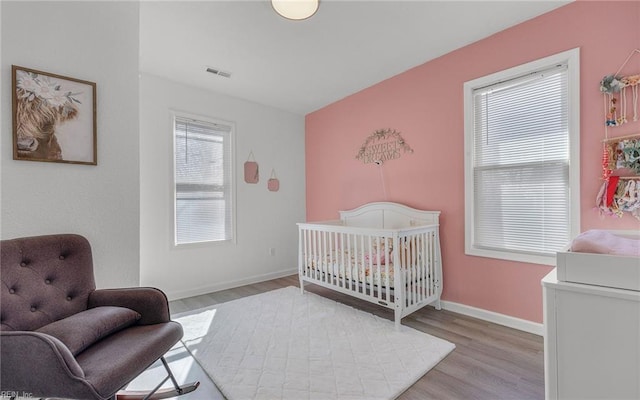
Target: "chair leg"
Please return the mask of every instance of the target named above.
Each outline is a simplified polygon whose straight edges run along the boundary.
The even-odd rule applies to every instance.
[[[176,380],[169,366],[164,357],[161,357],[160,359],[168,374],[151,392],[143,391],[121,391],[115,396],[115,400],[158,400],[183,395],[192,392],[197,389],[200,383],[197,381],[180,386]],[[159,389],[169,378],[173,382],[174,388]]]
[[[178,391],[179,395],[181,395],[183,390],[180,387],[175,378],[164,356],[160,359],[168,374],[168,376],[171,380],[176,390]]]

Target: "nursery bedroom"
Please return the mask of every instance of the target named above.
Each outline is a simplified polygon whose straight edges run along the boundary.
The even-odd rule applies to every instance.
[[[640,399],[640,1],[538,0],[498,1],[375,0],[35,1],[1,0],[0,17],[0,399],[145,400],[363,400],[484,399],[489,400]]]

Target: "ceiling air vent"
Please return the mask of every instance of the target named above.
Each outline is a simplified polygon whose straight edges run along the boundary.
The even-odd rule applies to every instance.
[[[219,69],[210,67],[207,67],[206,70],[208,72],[217,75],[227,78],[229,78],[231,77],[231,73],[229,72],[223,71]]]

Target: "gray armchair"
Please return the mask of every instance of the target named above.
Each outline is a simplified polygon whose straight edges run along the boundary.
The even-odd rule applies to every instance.
[[[197,382],[182,386],[177,384],[163,356],[183,336],[181,325],[170,320],[167,298],[160,290],[152,288],[109,289],[95,290],[91,249],[87,240],[81,236],[65,234],[4,240],[0,242],[0,379],[0,392],[18,397],[27,392],[32,397],[46,397],[101,400],[124,398],[158,399],[187,393],[197,388]],[[155,389],[146,395],[116,395],[120,390],[158,359],[162,360],[168,374],[164,381],[171,379],[175,388],[164,390]]]

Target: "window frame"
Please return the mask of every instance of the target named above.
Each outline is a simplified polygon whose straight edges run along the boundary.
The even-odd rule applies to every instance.
[[[236,147],[236,124],[231,121],[175,110],[170,110],[172,150],[171,153],[171,171],[172,181],[170,189],[171,193],[172,211],[171,221],[172,219],[171,242],[173,247],[178,248],[208,246],[216,246],[237,243],[237,234],[236,169],[235,161],[236,161],[235,151]],[[182,243],[178,243],[177,232],[177,189],[176,174],[177,170],[176,165],[176,134],[175,127],[177,118],[189,119],[210,124],[223,125],[230,128],[229,136],[230,140],[229,147],[229,151],[231,171],[229,175],[229,191],[230,203],[232,208],[230,218],[231,238],[223,240],[207,240]]]
[[[465,254],[475,256],[547,265],[556,265],[556,257],[522,252],[493,250],[474,247],[475,217],[474,188],[474,159],[475,153],[474,138],[474,115],[473,94],[474,90],[521,77],[560,64],[567,64],[568,103],[569,157],[569,219],[570,223],[569,232],[570,239],[580,233],[580,80],[580,48],[569,50],[510,68],[485,76],[465,82],[463,87],[464,93],[464,159],[465,203]]]

